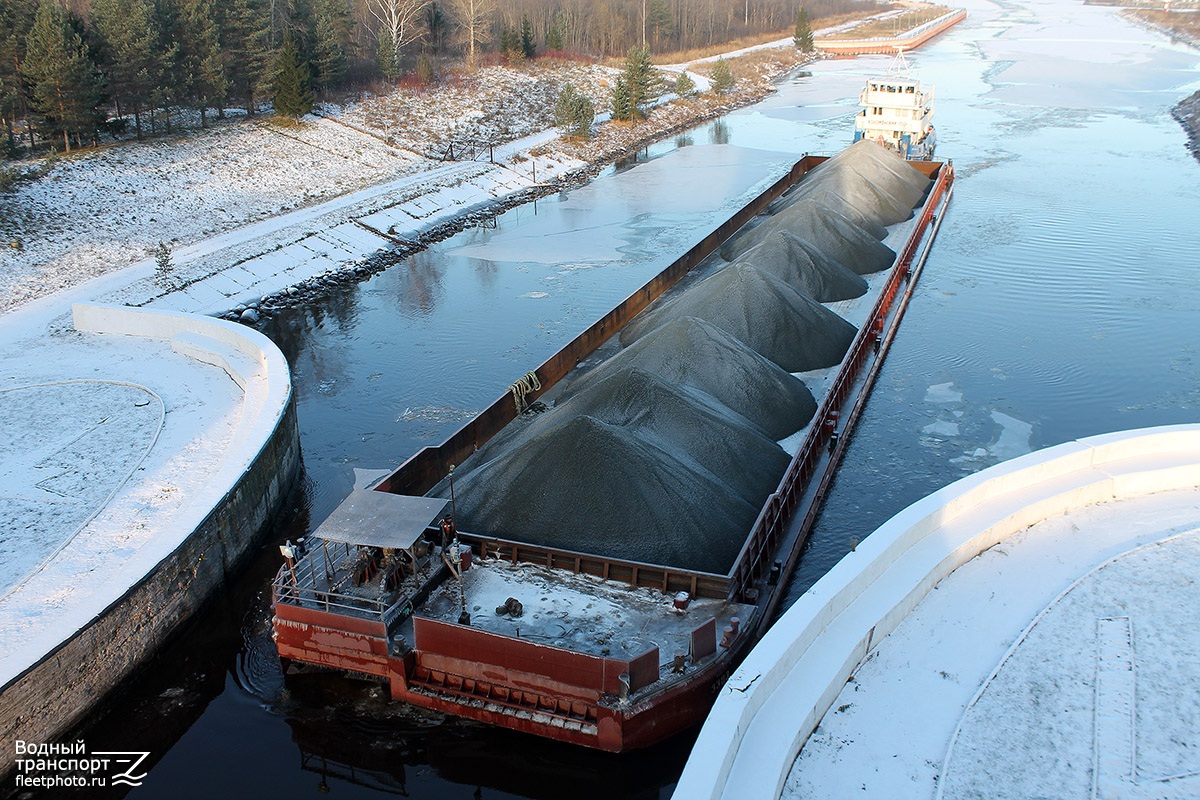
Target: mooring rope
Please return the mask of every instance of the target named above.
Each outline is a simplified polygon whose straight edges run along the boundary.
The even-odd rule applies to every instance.
[[[524,399],[531,393],[541,389],[541,384],[534,371],[530,371],[509,387],[513,395],[517,413],[520,414],[527,408],[527,404]]]

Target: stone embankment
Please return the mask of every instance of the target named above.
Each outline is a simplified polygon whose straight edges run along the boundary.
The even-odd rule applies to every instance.
[[[1176,105],[1172,110],[1172,114],[1175,118],[1184,128],[1188,136],[1188,147],[1193,156],[1200,160],[1200,90]]]
[[[1172,13],[1168,11],[1153,9],[1126,9],[1121,12],[1122,16],[1132,24],[1145,28],[1155,30],[1174,40],[1180,41],[1195,49],[1200,49],[1200,22],[1192,21],[1200,15]],[[1188,137],[1187,147],[1194,157],[1200,160],[1200,90],[1178,103],[1171,111],[1172,115],[1183,127]]]

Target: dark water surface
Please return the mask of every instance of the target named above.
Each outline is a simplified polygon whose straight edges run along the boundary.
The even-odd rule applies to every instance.
[[[149,749],[158,760],[136,797],[381,797],[389,793],[428,798],[667,797],[687,754],[690,736],[629,757],[598,754],[399,707],[378,686],[332,675],[282,680],[270,638],[267,582],[279,563],[276,542],[309,531],[350,491],[356,469],[388,469],[452,431],[761,190],[798,154],[842,148],[864,78],[887,68],[887,58],[817,63],[766,101],[663,143],[589,185],[501,216],[497,230],[473,229],[313,307],[275,317],[263,328],[285,351],[294,371],[306,473],[292,515],[228,592],[87,737],[91,749]],[[1110,430],[1198,420],[1200,408],[1200,171],[1167,109],[1197,86],[1199,55],[1121,22],[1111,10],[1062,2],[976,2],[966,22],[910,58],[923,80],[938,86],[939,156],[953,158],[960,175],[949,216],[791,588],[793,599],[881,522],[921,496],[968,473],[1034,449]]]

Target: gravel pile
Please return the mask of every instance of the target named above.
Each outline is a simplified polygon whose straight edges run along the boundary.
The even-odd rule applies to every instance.
[[[700,319],[684,317],[668,321],[569,384],[563,393],[565,398],[579,391],[587,383],[626,369],[640,369],[657,375],[665,380],[703,392],[731,410],[747,419],[775,440],[785,438],[804,426],[816,411],[816,402],[804,383],[727,333]]]
[[[806,294],[800,293],[781,280],[749,263],[737,263],[727,267],[631,322],[621,333],[621,343],[627,346],[671,320],[690,317],[702,320],[731,335],[749,348],[789,372],[801,372],[838,364],[854,339],[856,328]]]
[[[862,296],[868,290],[864,275],[891,267],[896,254],[882,243],[887,225],[909,218],[928,190],[930,181],[899,157],[865,141],[828,160],[772,207],[775,213],[726,242],[720,254],[733,264],[655,304],[621,331],[620,348],[599,365],[567,376],[551,410],[521,417],[469,459],[456,477],[459,523],[463,530],[587,553],[723,574],[729,571],[765,498],[774,490],[790,459],[776,443],[804,427],[816,411],[816,401],[803,382],[790,373],[838,365],[856,335],[855,327],[820,304]]]
[[[895,253],[880,241],[840,213],[812,200],[801,198],[795,202],[770,216],[754,227],[740,231],[721,248],[720,255],[728,261],[736,260],[748,250],[780,231],[789,232],[807,241],[826,254],[836,259],[861,276],[889,268],[895,259]]]
[[[802,181],[776,204],[785,206],[807,195],[831,192],[847,201],[860,213],[884,225],[889,225],[908,219],[930,190],[932,181],[895,152],[863,140],[840,152],[809,172]]]
[[[518,448],[455,481],[461,529],[537,543],[541,545],[717,573],[727,572],[759,510],[709,473],[639,437],[634,431],[585,415],[548,419]]]
[[[763,272],[773,275],[796,290],[822,303],[851,299],[865,294],[868,286],[866,281],[843,264],[832,258],[806,241],[787,231],[779,231],[767,237],[757,245],[743,253],[735,264],[751,264]]]

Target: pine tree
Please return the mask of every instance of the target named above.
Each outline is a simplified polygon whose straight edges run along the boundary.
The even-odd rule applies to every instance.
[[[276,56],[273,87],[274,91],[273,101],[276,114],[294,119],[298,119],[312,110],[314,99],[309,85],[310,71],[307,63],[303,61],[298,47],[290,32],[286,32],[284,38],[283,44]]]
[[[230,94],[242,100],[246,104],[247,114],[255,114],[260,89],[270,64],[269,39],[269,15],[263,0],[223,0],[219,6],[223,12],[218,20],[221,50],[225,68],[225,75]]]
[[[620,121],[632,121],[638,112],[636,106],[633,102],[630,88],[624,75],[616,77],[611,90],[610,102],[612,119]]]
[[[551,51],[563,51],[564,45],[562,30],[557,19],[547,30],[545,37],[545,49]]]
[[[499,42],[501,52],[507,61],[513,62],[523,60],[524,56],[521,46],[520,34],[517,31],[507,27],[502,27]]]
[[[142,138],[141,111],[154,99],[156,92],[166,79],[166,69],[162,41],[154,6],[149,0],[92,0],[90,19],[104,43],[107,60],[104,65],[110,97],[116,102],[118,113],[133,112],[137,139]]]
[[[435,54],[443,51],[447,22],[446,16],[436,2],[430,2],[426,10],[426,25],[428,30],[430,47]]]
[[[795,24],[794,39],[795,46],[803,53],[811,53],[814,49],[814,40],[808,13],[806,8],[802,6],[797,13]]]
[[[313,51],[312,62],[316,75],[316,83],[319,88],[326,91],[341,85],[347,69],[347,52],[350,43],[351,21],[348,7],[345,0],[315,0],[313,11]]]
[[[25,58],[25,40],[34,20],[34,8],[25,0],[0,0],[0,117],[3,121],[7,138],[9,152],[15,153],[17,145],[14,130],[14,124],[28,112],[28,97],[22,71]]]
[[[207,125],[207,109],[213,105],[223,109],[227,90],[227,82],[217,23],[215,0],[180,0],[177,20],[178,70],[182,78],[181,98],[200,112],[202,128]]]
[[[528,15],[524,15],[522,19],[520,34],[520,47],[525,59],[533,59],[536,54],[536,43],[534,38],[533,27]]]
[[[151,131],[155,132],[160,109],[164,118],[167,133],[171,133],[171,108],[186,103],[188,76],[180,66],[178,57],[179,49],[175,43],[183,38],[180,29],[180,18],[177,0],[153,0],[156,25],[160,33],[160,54],[163,77],[153,88],[147,102]]]
[[[595,108],[591,100],[578,92],[572,84],[566,84],[560,92],[556,105],[556,125],[563,128],[568,135],[575,138],[586,139],[590,137],[592,124],[595,117]]]
[[[400,76],[401,66],[398,56],[397,49],[394,45],[389,29],[384,25],[377,33],[377,45],[376,56],[378,65],[383,77],[389,81],[394,81]]]
[[[53,134],[62,134],[65,151],[71,151],[71,135],[81,142],[83,132],[93,133],[101,119],[98,109],[102,90],[102,82],[80,36],[56,0],[42,0],[26,40],[25,74],[31,85],[31,106],[40,117],[43,125]]]
[[[712,87],[715,92],[722,95],[727,94],[733,89],[734,83],[734,78],[728,63],[723,58],[719,58],[714,64],[711,75]]]
[[[681,98],[685,98],[695,93],[696,89],[695,83],[686,70],[681,72],[675,82],[674,89],[675,94]]]
[[[627,55],[623,72],[614,85],[612,102],[614,119],[631,120],[644,114],[639,107],[650,98],[655,82],[653,68],[650,62],[649,51],[644,48],[635,47],[630,49]],[[622,97],[617,96],[618,85],[621,89]]]

